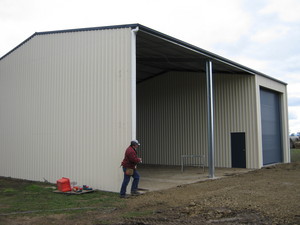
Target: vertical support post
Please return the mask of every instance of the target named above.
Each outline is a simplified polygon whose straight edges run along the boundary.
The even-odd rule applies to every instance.
[[[136,138],[136,123],[137,125],[136,118],[136,74],[136,34],[138,30],[138,26],[137,28],[131,30],[131,124],[131,140],[135,140]]]
[[[212,61],[208,60],[206,63],[206,76],[207,96],[207,111],[208,131],[208,154],[209,172],[209,176],[210,178],[214,178],[214,128],[214,119],[213,100],[213,88],[212,65]]]

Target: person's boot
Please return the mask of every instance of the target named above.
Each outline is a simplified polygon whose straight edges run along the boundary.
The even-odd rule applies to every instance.
[[[128,198],[128,196],[126,195],[120,195],[120,198]]]
[[[131,194],[132,196],[136,196],[141,195],[141,193],[137,191],[132,191]]]

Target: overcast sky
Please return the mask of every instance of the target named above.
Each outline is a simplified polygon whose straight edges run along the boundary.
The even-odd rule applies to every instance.
[[[76,0],[0,0],[0,26],[1,30],[0,41],[0,58],[12,49],[36,32],[78,28],[138,23],[202,48],[288,83],[289,117],[290,132],[300,132],[300,0],[179,0],[86,0],[82,1]]]

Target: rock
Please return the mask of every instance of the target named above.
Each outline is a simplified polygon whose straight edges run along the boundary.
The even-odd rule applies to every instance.
[[[196,206],[196,203],[192,201],[192,202],[189,203],[189,206],[192,207]]]

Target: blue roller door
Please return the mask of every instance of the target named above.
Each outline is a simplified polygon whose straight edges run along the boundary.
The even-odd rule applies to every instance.
[[[265,89],[260,89],[261,107],[262,132],[263,157],[263,165],[266,165],[274,163],[282,162],[282,153],[281,130],[281,123],[279,95],[278,93]]]

